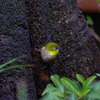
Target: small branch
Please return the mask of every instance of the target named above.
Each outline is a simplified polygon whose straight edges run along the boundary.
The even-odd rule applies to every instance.
[[[100,38],[92,28],[90,28],[92,32],[93,37],[100,43]]]

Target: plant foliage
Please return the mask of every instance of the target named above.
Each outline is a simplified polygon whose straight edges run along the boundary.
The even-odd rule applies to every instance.
[[[17,57],[1,65],[0,66],[0,73],[6,70],[18,68],[25,67],[33,66],[31,65],[17,65],[6,67],[8,65],[15,61],[24,57],[26,56],[20,56],[18,57]]]
[[[84,77],[79,74],[76,74],[77,81],[69,79],[70,78],[64,77],[61,78],[57,75],[53,75],[50,77],[53,83],[54,84],[48,84],[42,94],[43,97],[39,100],[100,100],[100,82],[94,82],[94,81],[97,76],[92,76],[86,79],[84,79]]]

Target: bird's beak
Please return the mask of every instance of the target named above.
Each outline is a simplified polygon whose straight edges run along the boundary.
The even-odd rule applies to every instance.
[[[60,46],[58,49],[62,49]]]

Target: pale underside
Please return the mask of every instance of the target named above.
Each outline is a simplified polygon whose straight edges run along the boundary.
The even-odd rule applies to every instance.
[[[52,63],[56,60],[57,56],[53,55],[52,55],[49,53],[48,52],[45,48],[46,47],[42,47],[41,50],[41,56],[44,62],[48,63]]]

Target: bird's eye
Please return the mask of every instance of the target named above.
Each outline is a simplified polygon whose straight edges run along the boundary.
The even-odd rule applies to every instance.
[[[58,48],[54,47],[53,46],[53,50],[56,50]]]

